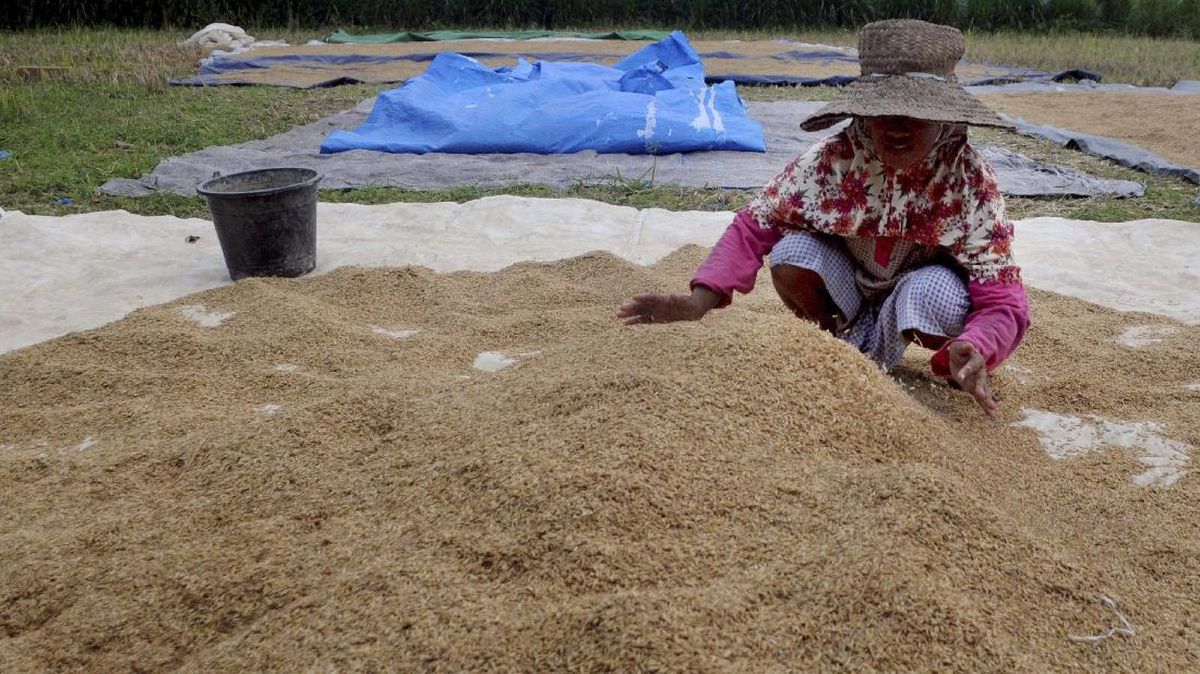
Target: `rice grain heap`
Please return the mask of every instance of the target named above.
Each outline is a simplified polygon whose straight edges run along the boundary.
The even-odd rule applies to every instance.
[[[788,316],[766,292],[697,323],[628,328],[613,319],[614,305],[633,292],[677,287],[706,251],[691,246],[647,269],[598,253],[551,264],[520,264],[493,274],[350,268],[312,279],[254,279],[134,313],[120,322],[0,356],[0,670],[119,669],[683,670],[696,671],[810,669],[991,671],[1188,670],[1200,665],[1200,481],[1188,473],[1169,489],[1140,488],[1129,480],[1136,458],[1115,449],[1061,462],[1048,459],[1033,431],[982,419],[969,399],[927,379],[917,353],[890,379],[852,348]],[[1183,326],[1165,343],[1131,353],[1110,339],[1129,316],[1051,295],[1035,295],[1036,328],[1014,362],[1053,378],[998,376],[1007,423],[1025,407],[1158,421],[1174,441],[1200,446],[1200,394],[1184,388],[1188,374],[1200,372],[1199,328]],[[1083,644],[1068,637],[1104,634],[1119,622],[1100,596],[1112,597],[1136,633]],[[471,366],[487,352],[494,367]]]

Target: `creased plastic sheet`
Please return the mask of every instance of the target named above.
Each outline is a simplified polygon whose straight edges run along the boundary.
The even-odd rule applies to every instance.
[[[791,160],[840,127],[810,134],[799,129],[798,123],[824,104],[800,101],[748,102],[749,114],[762,123],[767,143],[767,153],[733,152],[704,152],[664,155],[597,154],[594,150],[560,155],[510,154],[394,154],[360,150],[323,156],[315,151],[330,130],[353,128],[363,122],[374,101],[369,99],[352,109],[269,138],[231,146],[217,146],[161,161],[152,173],[139,179],[113,179],[100,188],[106,194],[138,197],[162,192],[189,196],[195,194],[195,186],[217,174],[280,166],[310,167],[323,173],[322,188],[398,187],[425,190],[464,186],[492,188],[522,183],[565,189],[577,184],[604,184],[631,180],[704,188],[759,189]],[[1028,158],[1014,163],[1002,162],[997,169],[1001,191],[1009,195],[1072,196],[1140,195],[1142,186],[1136,182],[1105,180],[1045,164],[1034,165]],[[995,147],[982,150],[990,160],[1005,153]]]
[[[380,93],[367,120],[352,131],[334,130],[319,147],[322,154],[362,149],[398,153],[444,152],[470,154],[505,153],[565,154],[591,150],[601,153],[658,154],[712,150],[764,152],[766,147],[761,125],[750,118],[732,82],[706,86],[700,57],[678,30],[664,40],[648,45],[610,67],[594,64],[540,61],[534,65],[522,59],[515,68],[490,68],[466,56],[450,53],[438,54],[425,73],[400,88]]]
[[[1200,80],[1181,80],[1171,87],[1144,87],[1121,83],[1112,83],[1102,84],[1093,80],[1083,80],[1071,83],[1052,78],[1035,78],[1019,82],[986,84],[981,82],[971,82],[965,88],[974,95],[1028,93],[1032,94],[1049,93],[1093,93],[1097,92],[1174,95],[1193,95],[1200,94]]]
[[[545,199],[499,196],[464,203],[318,204],[317,274],[345,265],[376,266],[422,265],[438,271],[471,270],[492,271],[520,261],[550,261],[601,249],[640,264],[650,264],[685,244],[713,245],[732,219],[733,213],[637,209],[580,199]],[[212,224],[206,220],[137,216],[122,210],[58,217],[7,213],[0,222],[0,352],[116,320],[138,307],[161,303],[230,282]],[[1038,218],[1015,222],[1014,253],[1028,284],[1123,310],[1155,313],[1196,325],[1200,322],[1200,224],[1165,220],[1107,223]],[[680,291],[686,289],[688,278],[679,278]]]
[[[1091,155],[1113,160],[1124,166],[1155,175],[1171,176],[1180,178],[1196,184],[1200,184],[1200,170],[1176,164],[1151,151],[1129,143],[1113,139],[1046,125],[1033,124],[1020,119],[1001,115],[1013,122],[1020,133],[1049,140],[1070,149],[1077,149]]]

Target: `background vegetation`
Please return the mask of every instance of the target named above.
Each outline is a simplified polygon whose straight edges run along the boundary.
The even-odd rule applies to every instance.
[[[549,28],[628,25],[697,29],[781,29],[800,26],[846,27],[882,18],[913,17],[974,29],[1054,29],[1109,30],[1141,35],[1200,37],[1200,0],[808,0],[584,0],[259,0],[251,3],[244,0],[8,0],[0,5],[0,27],[19,28],[70,25],[90,26],[161,27],[194,26],[216,20],[243,25],[268,25],[296,27],[373,25],[412,30],[454,27],[530,27]]]
[[[162,195],[137,199],[108,197],[96,191],[108,179],[144,175],[163,159],[210,146],[238,143],[269,136],[348,108],[390,86],[358,85],[304,91],[266,87],[171,87],[167,79],[194,73],[203,51],[178,44],[199,26],[185,29],[62,28],[0,32],[0,149],[11,153],[0,161],[0,207],[38,214],[61,214],[121,208],[138,213],[209,217],[202,198]],[[969,34],[968,57],[1048,70],[1061,66],[1084,67],[1105,73],[1106,80],[1169,85],[1177,79],[1200,79],[1200,42],[1064,32],[1052,36],[1023,32]],[[1006,147],[1035,158],[1078,168],[1096,175],[1136,180],[1148,185],[1147,197],[1137,199],[1007,200],[1014,217],[1049,214],[1104,220],[1167,217],[1200,221],[1199,188],[1178,180],[1147,176],[1083,154],[1010,133],[980,131],[978,142]],[[615,176],[606,184],[576,186],[562,194],[537,185],[515,185],[494,191],[469,187],[427,192],[382,188],[321,192],[321,200],[366,203],[401,201],[463,201],[493,193],[584,197],[635,207],[734,210],[752,195],[738,191],[696,189],[656,183],[653,176]],[[854,32],[848,29],[807,29],[792,31],[696,31],[688,34],[695,39],[790,39],[831,44],[853,44]],[[746,99],[828,99],[835,91],[825,87],[740,87],[739,92]],[[331,31],[329,26],[310,29],[255,28],[256,37],[300,44]],[[33,77],[21,66],[40,66]]]

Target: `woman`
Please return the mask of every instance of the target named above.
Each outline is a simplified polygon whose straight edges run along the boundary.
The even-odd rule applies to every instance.
[[[888,370],[896,364],[910,341],[933,349],[932,370],[972,395],[989,416],[998,409],[987,376],[1015,350],[1029,324],[1027,297],[1011,255],[1012,230],[992,170],[967,142],[966,125],[1010,126],[956,83],[953,69],[965,51],[962,34],[956,29],[913,20],[889,20],[866,25],[859,34],[859,55],[863,76],[800,126],[812,132],[850,118],[850,125],[794,160],[737,216],[694,276],[691,295],[640,294],[618,307],[618,317],[630,324],[699,319],[711,309],[729,305],[734,291],[750,292],[764,256],[769,255],[774,286],[791,311],[857,346]]]

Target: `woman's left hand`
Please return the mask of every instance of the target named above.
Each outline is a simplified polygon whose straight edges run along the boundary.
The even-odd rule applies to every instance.
[[[963,390],[973,396],[982,409],[989,417],[994,416],[999,406],[991,389],[985,360],[973,344],[965,341],[953,341],[948,346],[950,374]]]

